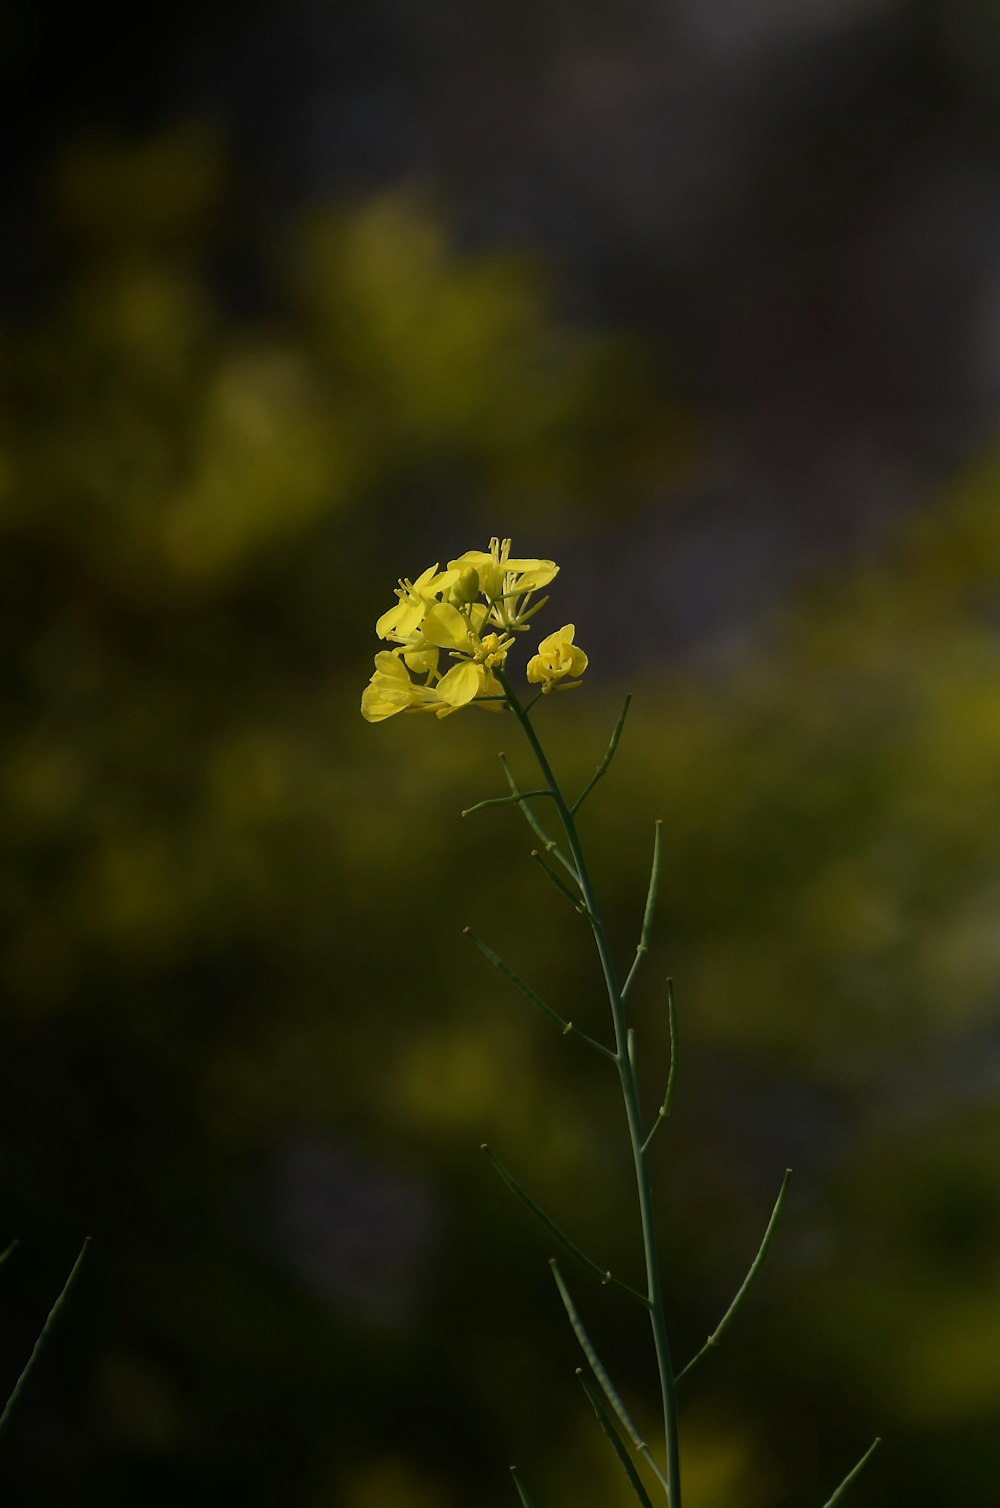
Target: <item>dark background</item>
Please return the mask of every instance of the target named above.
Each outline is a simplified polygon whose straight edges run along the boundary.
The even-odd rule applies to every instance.
[[[621,958],[630,956],[642,907],[653,817],[663,818],[667,858],[657,939],[636,1008],[652,1107],[666,1072],[664,974],[677,980],[684,1062],[655,1175],[677,1358],[696,1350],[742,1280],[787,1163],[797,1174],[769,1265],[725,1343],[684,1386],[685,1491],[693,1508],[823,1502],[876,1432],[886,1440],[851,1502],[1000,1504],[999,1106],[1000,528],[1000,12],[975,0],[633,0],[607,7],[559,3],[184,6],[111,17],[20,0],[0,27],[7,234],[0,244],[0,529],[4,645],[1,1244],[21,1238],[0,1276],[0,1392],[10,1390],[86,1233],[94,1239],[75,1292],[0,1442],[3,1503],[284,1504],[313,1508],[459,1508],[512,1502],[506,1467],[515,1458],[541,1503],[626,1504],[627,1488],[572,1377],[579,1358],[544,1262],[550,1250],[477,1152],[484,1139],[602,1262],[639,1278],[626,1151],[614,1084],[573,1042],[552,1033],[461,938],[470,922],[567,1015],[605,1031],[587,936],[527,859],[531,836],[510,811],[458,812],[501,788],[498,747],[530,776],[513,727],[477,713],[366,726],[356,710],[394,580],[501,535],[562,565],[541,630],[572,620],[591,661],[584,689],[543,707],[543,733],[571,787],[593,770],[628,689],[636,699],[614,769],[589,806],[585,832]],[[645,1328],[621,1301],[580,1278],[574,1287],[604,1357],[650,1431],[657,1411]]]

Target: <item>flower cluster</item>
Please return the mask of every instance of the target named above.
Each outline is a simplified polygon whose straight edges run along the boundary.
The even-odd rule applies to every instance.
[[[440,570],[436,563],[414,580],[402,579],[396,591],[396,603],[377,619],[376,634],[395,647],[375,655],[375,672],[362,696],[361,713],[370,722],[382,721],[400,711],[435,712],[439,718],[473,703],[498,711],[506,704],[505,690],[499,679],[510,645],[548,598],[532,599],[556,577],[559,567],[551,560],[510,558],[510,540],[491,539],[488,551],[468,551]],[[528,679],[546,692],[558,685],[576,684],[587,664],[587,656],[573,643],[574,627],[569,625],[542,641],[527,670]]]

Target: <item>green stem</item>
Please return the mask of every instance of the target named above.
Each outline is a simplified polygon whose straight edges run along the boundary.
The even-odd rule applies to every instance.
[[[0,1432],[5,1427],[31,1373],[45,1345],[66,1301],[90,1244],[91,1239],[88,1235],[84,1240],[82,1247],[59,1295],[51,1309],[27,1361],[0,1415]]]
[[[628,1030],[623,997],[602,914],[595,895],[573,815],[527,713],[502,670],[498,674],[510,707],[525,733],[560,818],[593,932],[610,1004],[616,1046],[615,1059],[621,1087],[634,1166],[643,1243],[649,1310],[661,1392],[668,1479],[667,1500],[669,1508],[682,1508],[676,1388],[667,1335],[652,1193],[644,1154],[637,1079],[628,1049]]]

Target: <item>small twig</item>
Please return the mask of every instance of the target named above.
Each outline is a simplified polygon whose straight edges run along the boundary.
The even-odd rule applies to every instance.
[[[0,1255],[0,1267],[4,1264],[19,1244],[19,1240],[15,1238]]]
[[[569,808],[571,814],[575,815],[593,788],[605,774],[616,751],[630,704],[631,696],[626,696],[624,704],[612,735],[607,751],[587,785]]]
[[[613,1285],[648,1309],[648,1300],[640,1292],[618,1278],[587,1255],[567,1236],[550,1216],[539,1206],[493,1153],[487,1143],[482,1143],[481,1149],[505,1184],[547,1231],[582,1268],[598,1279],[602,1285]]]
[[[66,1300],[89,1246],[91,1238],[87,1237],[60,1293],[50,1311],[28,1359],[0,1416],[0,1431],[1,1433],[47,1340]]]
[[[523,1508],[535,1508],[534,1500],[531,1498],[519,1476],[515,1466],[511,1465],[509,1469],[516,1489],[519,1495]]]
[[[710,1349],[716,1346],[738,1310],[766,1257],[786,1195],[792,1175],[792,1169],[786,1169],[778,1196],[770,1217],[759,1249],[736,1296],[719,1323],[700,1350],[677,1375],[678,1384],[684,1377]]]
[[[582,1370],[577,1368],[576,1375],[591,1405],[600,1424],[611,1444],[642,1508],[653,1508],[652,1503],[638,1474],[625,1445],[611,1417],[606,1410],[598,1392]]]
[[[547,788],[540,789],[504,796],[484,799],[459,813],[464,818],[485,808],[513,804],[522,799],[534,798],[554,794]]]
[[[622,1000],[627,999],[632,983],[642,959],[648,950],[654,914],[658,896],[662,853],[662,819],[657,819],[654,826],[654,843],[650,877],[639,940],[633,962],[622,989]]]
[[[881,1438],[877,1436],[871,1445],[826,1503],[823,1508],[833,1508],[840,1503],[847,1490],[861,1472],[881,1442]]]
[[[574,1035],[605,1058],[617,1063],[617,1057],[610,1049],[575,1027],[572,1021],[567,1020],[545,1002],[531,986],[469,927],[464,927],[463,934],[471,938],[485,958],[514,984],[535,1007],[560,1027],[564,1036]]]
[[[569,873],[578,886],[579,878],[573,865],[560,850],[556,841],[550,838],[519,788],[504,753],[500,753],[499,758],[513,798],[530,826],[540,841],[545,852],[552,853]]]
[[[666,1474],[655,1459],[651,1450],[643,1439],[606,1371],[592,1344],[562,1277],[556,1259],[550,1259],[550,1266],[570,1322],[588,1362],[609,1403],[623,1426],[634,1448],[648,1463],[665,1489],[669,1492],[669,1483]]]
[[[579,893],[575,894],[549,866],[545,863],[544,856],[539,850],[535,849],[530,852],[530,857],[537,862],[547,877],[553,884],[570,902],[577,913],[583,916],[589,916],[586,906],[581,900]]]
[[[669,1047],[670,1054],[667,1084],[664,1097],[652,1126],[641,1148],[642,1154],[645,1155],[659,1127],[670,1112],[676,1080],[678,1064],[678,1037],[676,1011],[672,979],[667,979],[667,992]]]

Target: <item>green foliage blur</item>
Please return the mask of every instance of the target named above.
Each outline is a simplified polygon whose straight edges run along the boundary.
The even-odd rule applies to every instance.
[[[496,749],[530,772],[508,724],[476,713],[366,727],[356,709],[395,578],[504,533],[522,553],[550,554],[664,490],[701,441],[635,342],[581,331],[540,269],[514,255],[459,251],[431,200],[414,193],[309,216],[293,236],[255,225],[210,131],[192,126],[141,146],[79,146],[52,170],[45,298],[3,333],[0,493],[7,737],[0,772],[6,842],[0,1244],[22,1237],[0,1285],[0,1381],[11,1383],[84,1233],[95,1241],[65,1322],[2,1445],[3,1502],[281,1503],[303,1508],[489,1508],[512,1500],[505,1466],[514,1458],[542,1502],[624,1506],[627,1490],[573,1378],[578,1358],[544,1262],[550,1252],[477,1152],[486,1140],[582,1244],[628,1278],[639,1264],[615,1084],[572,1041],[554,1037],[460,935],[468,922],[587,1031],[605,1027],[586,934],[526,858],[532,841],[512,811],[458,812],[501,788]],[[658,942],[636,995],[652,1108],[666,1073],[664,974],[677,979],[684,1056],[675,1114],[660,1135],[659,1188],[677,1359],[696,1350],[743,1278],[787,1162],[797,1178],[765,1275],[726,1343],[684,1385],[688,1496],[698,1508],[822,1501],[877,1431],[889,1442],[852,1502],[996,1502],[1000,1336],[997,1064],[1000,462],[989,459],[872,561],[776,612],[765,646],[729,675],[664,667],[639,685],[617,762],[590,802],[584,830],[623,959],[635,944],[655,816],[663,818],[667,856]],[[622,697],[580,615],[594,685],[541,708],[542,734],[572,788],[600,758]],[[574,1286],[607,1362],[647,1416],[655,1398],[643,1325],[582,1276]]]

